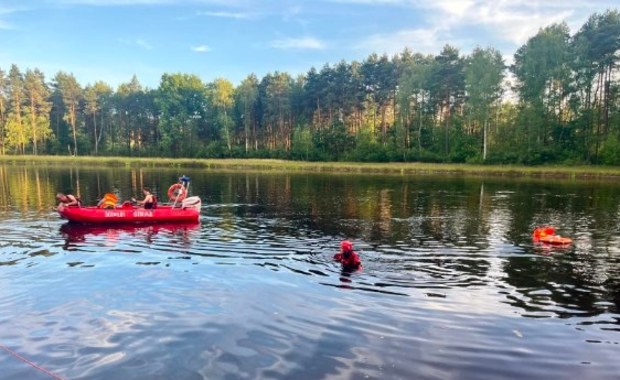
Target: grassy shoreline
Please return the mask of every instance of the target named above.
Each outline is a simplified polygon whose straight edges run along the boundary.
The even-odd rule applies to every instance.
[[[395,174],[407,175],[418,174],[440,174],[486,176],[572,178],[597,178],[620,179],[620,167],[584,166],[531,166],[493,165],[415,163],[368,163],[346,162],[310,162],[269,159],[218,159],[154,158],[88,156],[76,157],[66,156],[0,156],[0,163],[56,164],[63,165],[106,166],[117,167],[190,168],[214,170],[253,171],[279,171],[302,172]]]

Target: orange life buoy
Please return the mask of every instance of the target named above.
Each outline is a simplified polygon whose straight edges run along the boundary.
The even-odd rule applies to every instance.
[[[568,245],[572,244],[572,239],[555,235],[546,235],[548,236],[541,237],[539,240],[540,242],[545,244],[560,245]]]
[[[533,235],[533,239],[538,239],[542,238],[546,236],[554,235],[556,230],[555,227],[551,226],[548,226],[544,227],[538,227],[534,230]]]
[[[178,184],[173,184],[168,190],[167,194],[170,201],[174,202],[178,202],[182,201],[186,198],[187,194],[187,190],[182,184],[176,183]]]
[[[572,244],[572,239],[565,237],[560,236],[555,234],[556,227],[550,226],[546,226],[544,227],[537,227],[534,231],[532,236],[535,243],[541,243],[546,244],[567,246]]]

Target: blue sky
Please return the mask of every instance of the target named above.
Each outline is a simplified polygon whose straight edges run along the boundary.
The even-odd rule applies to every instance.
[[[305,72],[311,67],[346,60],[362,60],[372,52],[393,54],[408,46],[413,52],[438,53],[444,44],[449,43],[458,47],[467,55],[476,45],[496,47],[509,59],[517,48],[540,28],[554,22],[566,21],[574,33],[591,13],[619,7],[617,1],[603,0],[352,0],[279,1],[223,0],[0,0],[0,68],[6,71],[13,62],[21,68],[41,68],[49,78],[59,70],[72,72],[83,85],[101,79],[114,86],[127,81],[135,73],[142,83],[150,87],[156,87],[163,72],[180,72],[197,74],[207,82],[221,76],[238,83],[248,74],[253,72],[260,76],[273,71],[286,71],[294,75]]]

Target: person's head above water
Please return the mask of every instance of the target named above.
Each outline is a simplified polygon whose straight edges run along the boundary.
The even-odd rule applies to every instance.
[[[353,245],[349,240],[345,240],[340,243],[340,252],[334,255],[334,259],[342,264],[343,268],[348,270],[353,269],[359,269],[361,266],[361,261],[358,254],[353,251]]]
[[[67,196],[65,194],[61,193],[57,193],[56,195],[56,199],[59,201],[64,202],[67,200]]]
[[[146,195],[150,193],[151,193],[151,189],[148,187],[144,187],[143,189],[143,193]]]
[[[351,242],[347,240],[345,240],[340,243],[340,244],[342,252],[345,253],[352,252],[353,250],[353,246]]]

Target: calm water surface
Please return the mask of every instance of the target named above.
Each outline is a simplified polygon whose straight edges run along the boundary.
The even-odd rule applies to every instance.
[[[619,379],[620,371],[620,183],[462,178],[296,174],[217,173],[195,170],[179,170],[0,165],[0,343],[65,379],[453,379],[547,378]],[[192,176],[192,193],[204,199],[200,225],[165,225],[112,228],[69,225],[50,210],[55,192],[74,189],[87,204],[113,189],[124,199],[136,195],[143,184],[160,194],[181,174]],[[0,349],[0,379],[47,379],[51,378]],[[364,261],[364,271],[347,275],[331,259],[343,238],[351,238]],[[533,245],[530,235],[534,225],[555,224],[559,232],[576,240],[572,248],[552,248]]]

